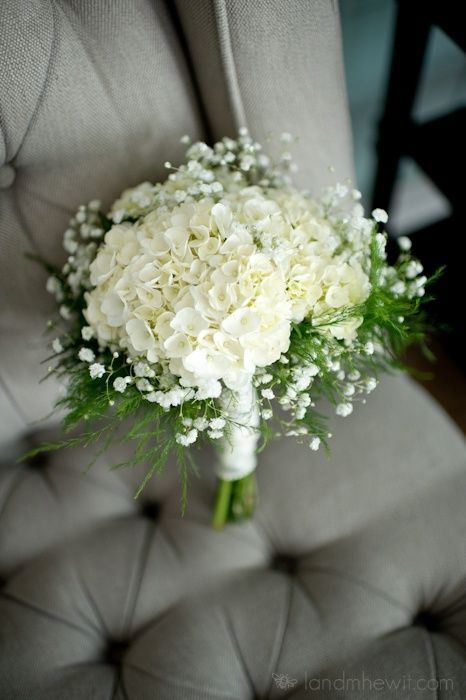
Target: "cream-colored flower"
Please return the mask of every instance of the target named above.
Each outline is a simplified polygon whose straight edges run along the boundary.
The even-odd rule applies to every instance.
[[[185,307],[178,312],[171,322],[171,327],[176,331],[180,331],[189,336],[198,336],[201,331],[209,327],[209,323],[207,319],[203,317],[200,313],[193,308]]]
[[[160,363],[163,371],[176,376],[183,385],[208,392],[206,382],[222,382],[232,388],[250,380],[257,367],[265,367],[279,360],[288,349],[292,324],[309,318],[325,318],[343,308],[361,303],[369,293],[368,277],[360,264],[367,252],[368,229],[362,225],[360,215],[353,213],[350,225],[354,240],[350,245],[339,237],[339,231],[312,200],[298,192],[250,187],[241,189],[232,178],[222,184],[227,191],[217,202],[208,195],[196,201],[188,196],[176,199],[179,204],[168,206],[154,205],[154,196],[184,186],[187,193],[192,184],[187,176],[185,181],[152,187],[145,185],[126,192],[115,206],[126,212],[122,216],[140,216],[137,222],[116,224],[107,232],[90,268],[92,289],[86,296],[85,318],[100,343],[119,344],[134,362]],[[352,319],[321,328],[335,337],[350,343],[355,337],[360,320]]]
[[[163,345],[168,357],[173,358],[180,358],[189,355],[192,351],[192,346],[187,336],[182,333],[175,333],[166,340]]]
[[[261,316],[250,307],[245,307],[247,308],[237,309],[222,322],[222,329],[235,338],[239,337],[257,330],[261,323]]]
[[[126,329],[133,348],[138,352],[147,353],[148,350],[153,349],[155,345],[155,341],[153,333],[148,323],[141,319],[133,318],[126,323]]]

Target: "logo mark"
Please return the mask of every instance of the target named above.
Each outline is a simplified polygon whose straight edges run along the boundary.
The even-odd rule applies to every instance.
[[[287,690],[293,688],[298,683],[297,679],[291,678],[289,675],[282,673],[281,674],[273,673],[272,676],[276,686],[280,689]]]

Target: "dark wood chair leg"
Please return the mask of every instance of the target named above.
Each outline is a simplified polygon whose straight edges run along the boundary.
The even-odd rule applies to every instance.
[[[415,0],[399,0],[395,34],[393,43],[391,67],[383,115],[380,121],[377,147],[378,163],[372,196],[372,208],[379,207],[389,209],[401,156],[405,151],[404,142],[411,120],[411,114],[419,83],[431,26],[430,14],[423,10],[423,3]]]

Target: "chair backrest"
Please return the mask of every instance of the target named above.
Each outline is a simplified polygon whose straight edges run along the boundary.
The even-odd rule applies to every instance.
[[[285,3],[275,0],[236,1],[199,0],[195,3],[112,0],[53,0],[4,0],[1,5],[0,83],[0,442],[24,431],[31,422],[48,414],[58,390],[53,381],[37,384],[47,368],[40,364],[46,355],[44,332],[46,320],[53,310],[53,300],[45,293],[45,273],[23,256],[28,250],[61,264],[65,256],[60,241],[68,220],[79,204],[98,197],[107,206],[122,189],[147,179],[155,180],[166,175],[163,162],[180,160],[183,148],[178,139],[187,132],[195,139],[233,134],[244,123],[259,140],[271,132],[289,131],[302,139],[297,150],[303,186],[316,187],[334,177],[327,170],[333,164],[341,179],[351,173],[350,142],[340,50],[338,13],[333,1]]]

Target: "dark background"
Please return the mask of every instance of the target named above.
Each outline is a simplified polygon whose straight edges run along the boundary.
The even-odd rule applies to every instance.
[[[441,265],[446,265],[444,276],[435,288],[436,302],[430,305],[430,316],[434,329],[432,348],[437,356],[437,362],[431,367],[419,354],[411,353],[408,360],[418,368],[434,374],[433,379],[425,384],[462,427],[466,430],[466,395],[465,266],[465,225],[462,210],[465,198],[466,68],[466,35],[463,3],[449,0],[340,0],[346,76],[353,131],[357,185],[363,194],[363,203],[369,211],[375,206],[386,208],[390,215],[388,231],[392,239],[391,251],[394,255],[397,247],[394,241],[398,235],[411,235],[414,253],[423,261],[428,275]]]

